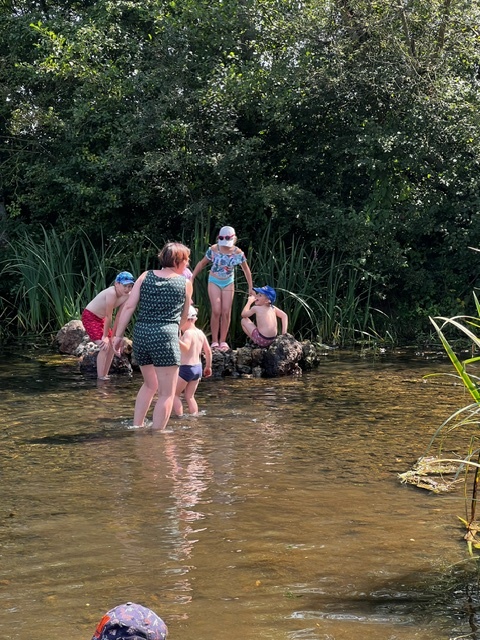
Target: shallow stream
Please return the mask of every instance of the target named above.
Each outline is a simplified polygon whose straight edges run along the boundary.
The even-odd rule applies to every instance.
[[[467,554],[458,515],[465,516],[462,491],[439,495],[401,484],[396,476],[423,454],[436,428],[455,410],[470,401],[453,377],[422,379],[426,373],[453,371],[446,359],[396,354],[373,358],[329,352],[317,370],[297,379],[202,380],[197,397],[204,416],[171,420],[167,434],[130,429],[133,406],[140,379],[115,378],[103,384],[83,377],[72,359],[30,350],[3,354],[0,362],[1,514],[0,522],[2,615],[0,633],[1,640],[89,640],[100,617],[108,609],[129,599],[151,607],[169,624],[169,640],[436,640],[476,636],[474,611],[468,612],[468,590],[463,578]],[[459,440],[459,456],[465,444]]]

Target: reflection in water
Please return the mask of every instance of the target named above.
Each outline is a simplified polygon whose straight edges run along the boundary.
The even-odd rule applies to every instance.
[[[453,410],[469,401],[450,378],[423,381],[422,374],[450,369],[449,363],[391,357],[378,361],[343,356],[323,361],[320,369],[299,379],[204,381],[198,391],[206,416],[172,420],[167,434],[131,429],[131,414],[139,380],[117,379],[101,386],[81,376],[67,359],[4,359],[0,367],[2,431],[2,576],[0,580],[6,612],[0,622],[0,638],[30,640],[41,625],[43,638],[63,640],[67,624],[70,640],[88,639],[102,613],[121,601],[134,600],[153,608],[168,622],[172,639],[221,638],[383,640],[436,640],[468,634],[474,639],[476,594],[465,593],[465,551],[455,517],[464,513],[461,493],[437,496],[399,484],[396,476],[423,454],[433,432]]]

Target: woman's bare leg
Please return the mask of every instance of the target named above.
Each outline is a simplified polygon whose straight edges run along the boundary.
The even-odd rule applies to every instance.
[[[158,398],[154,409],[153,418],[153,428],[160,430],[164,429],[170,417],[172,410],[178,376],[179,366],[169,366],[167,367],[155,367],[155,372],[158,383]]]
[[[145,419],[158,386],[158,382],[154,366],[152,365],[146,365],[140,367],[144,381],[137,395],[134,413],[134,426],[144,426]]]

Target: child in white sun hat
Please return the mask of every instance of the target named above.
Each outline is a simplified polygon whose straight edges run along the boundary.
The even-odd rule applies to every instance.
[[[234,275],[235,267],[239,265],[243,271],[248,285],[248,294],[252,293],[253,282],[251,272],[244,253],[236,244],[237,239],[234,228],[230,226],[225,226],[220,229],[217,239],[217,243],[210,246],[203,259],[198,262],[192,274],[192,282],[207,264],[211,263],[211,267],[208,280],[208,292],[211,305],[211,348],[226,351],[231,349],[226,341],[231,321],[231,312],[235,290],[234,283]]]
[[[183,415],[183,409],[181,395],[183,394],[188,407],[189,414],[194,416],[198,415],[198,405],[195,398],[195,393],[202,377],[210,377],[212,373],[212,352],[205,334],[195,325],[197,318],[197,310],[191,305],[189,309],[187,319],[181,328],[182,332],[180,340],[181,361],[173,405],[173,412],[179,417]],[[202,352],[205,357],[205,367],[203,370],[201,358]]]

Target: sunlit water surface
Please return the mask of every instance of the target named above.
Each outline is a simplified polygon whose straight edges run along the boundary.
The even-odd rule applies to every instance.
[[[461,491],[440,496],[399,483],[397,476],[423,454],[434,431],[455,409],[470,402],[453,378],[422,379],[428,372],[452,372],[448,361],[390,355],[377,358],[338,354],[326,356],[317,370],[297,379],[203,380],[197,395],[204,416],[171,420],[167,434],[130,429],[132,410],[140,376],[101,383],[83,377],[72,359],[27,351],[21,355],[3,354],[0,365],[1,464],[1,585],[3,608],[0,626],[1,640],[89,640],[100,617],[110,608],[129,599],[151,607],[168,623],[171,640],[310,640],[439,640],[472,634],[472,619],[464,609],[467,598],[462,586],[453,589],[452,565],[460,575],[467,555],[456,515],[465,515]]]

